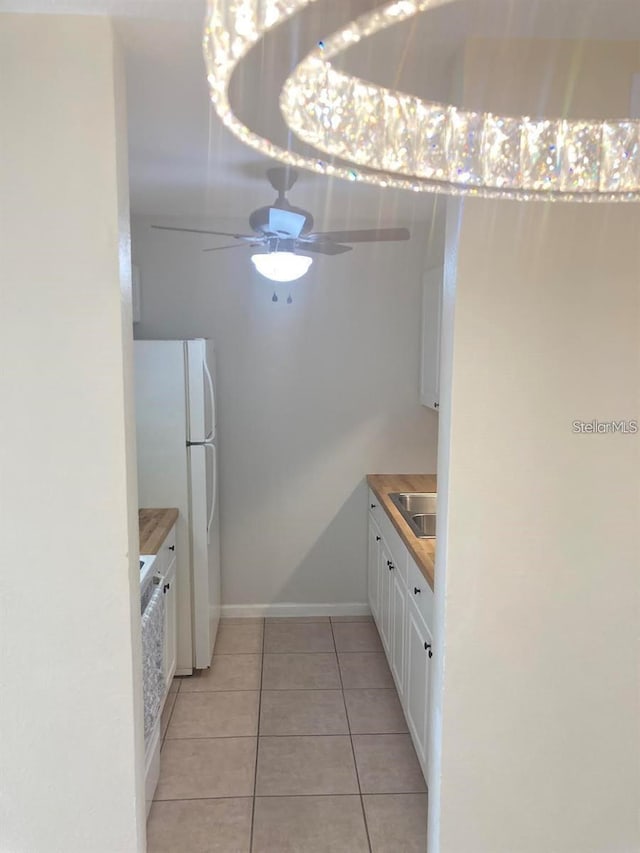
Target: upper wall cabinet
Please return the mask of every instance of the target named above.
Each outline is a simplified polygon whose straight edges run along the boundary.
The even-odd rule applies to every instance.
[[[439,392],[441,325],[442,313],[443,265],[425,271],[423,277],[422,328],[422,349],[421,372],[420,401],[424,406],[437,410],[439,409]]]

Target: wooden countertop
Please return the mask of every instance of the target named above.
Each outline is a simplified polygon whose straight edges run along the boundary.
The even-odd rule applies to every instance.
[[[400,512],[392,502],[388,495],[394,492],[437,492],[437,480],[435,475],[423,474],[410,475],[378,474],[369,474],[367,478],[368,484],[380,502],[381,506],[385,511],[432,589],[434,588],[434,574],[436,539],[421,539],[416,537]]]
[[[140,554],[150,555],[158,553],[165,539],[178,518],[179,512],[177,508],[144,508],[139,510]]]

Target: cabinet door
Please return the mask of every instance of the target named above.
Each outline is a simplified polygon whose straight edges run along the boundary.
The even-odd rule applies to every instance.
[[[176,586],[176,560],[174,556],[163,581],[163,588],[165,596],[165,621],[164,652],[164,665],[165,687],[168,692],[176,670],[177,656],[177,609]]]
[[[423,278],[422,339],[421,378],[420,401],[423,405],[437,410],[439,406],[439,382],[443,275],[443,267],[438,267],[425,272]]]
[[[381,536],[379,528],[371,516],[369,514],[368,541],[368,597],[371,610],[375,620],[379,623],[379,572],[380,550]]]
[[[409,600],[407,607],[407,658],[406,703],[405,707],[408,726],[424,773],[427,773],[428,753],[429,694],[430,674],[430,667],[432,648],[432,637],[413,601]]]
[[[392,657],[391,661],[393,674],[395,678],[398,693],[403,704],[405,696],[405,648],[407,591],[400,574],[394,569],[391,573],[392,647]]]
[[[392,558],[384,540],[380,542],[378,573],[379,571],[379,627],[383,644],[390,662],[391,661],[392,635],[392,599],[393,565]]]

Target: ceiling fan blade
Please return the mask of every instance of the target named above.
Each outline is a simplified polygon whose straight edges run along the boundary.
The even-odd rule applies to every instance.
[[[307,252],[327,255],[332,256],[342,254],[351,251],[352,247],[329,241],[319,241],[317,242],[303,242],[300,247],[303,252]]]
[[[217,247],[205,248],[201,251],[207,252],[218,251],[227,249],[238,248],[249,248],[261,245],[260,243],[251,243],[241,242]]]
[[[385,228],[382,229],[349,230],[345,231],[319,232],[308,235],[305,240],[333,241],[339,243],[352,243],[367,242],[390,241],[401,241],[410,239],[410,231],[406,228]]]
[[[204,234],[220,236],[225,236],[240,240],[246,240],[251,241],[255,240],[255,235],[246,235],[227,232],[216,231],[200,229],[152,225],[151,227],[158,230],[164,230]]]

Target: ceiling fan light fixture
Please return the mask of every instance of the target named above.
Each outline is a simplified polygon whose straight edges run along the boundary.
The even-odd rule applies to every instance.
[[[289,282],[297,280],[306,274],[312,264],[313,258],[286,251],[275,251],[267,253],[256,253],[251,256],[251,260],[259,274],[272,281],[281,282]]]

